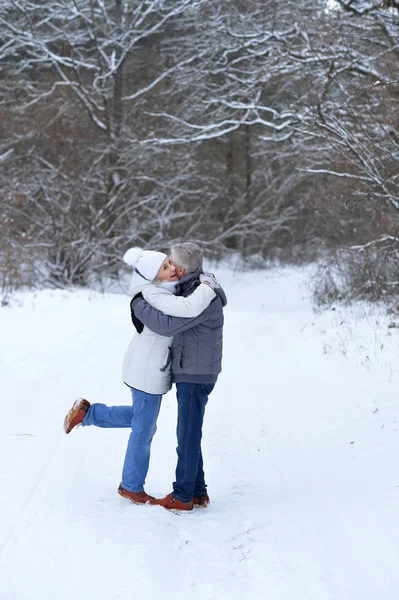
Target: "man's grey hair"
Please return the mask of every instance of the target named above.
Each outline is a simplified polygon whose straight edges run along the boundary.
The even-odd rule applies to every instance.
[[[184,267],[186,275],[202,270],[203,264],[203,251],[196,243],[186,242],[174,244],[171,249],[171,259],[177,267]]]

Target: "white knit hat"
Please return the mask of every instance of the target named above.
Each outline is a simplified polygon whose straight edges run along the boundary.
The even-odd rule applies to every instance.
[[[142,277],[149,281],[153,281],[156,277],[159,270],[163,262],[168,256],[162,252],[145,250],[139,247],[133,247],[128,250],[123,257],[123,261],[134,268]]]

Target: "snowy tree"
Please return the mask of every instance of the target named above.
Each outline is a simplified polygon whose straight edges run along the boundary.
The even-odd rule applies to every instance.
[[[10,157],[5,177],[15,179],[23,200],[15,215],[19,228],[29,228],[30,247],[41,248],[45,259],[42,265],[51,275],[51,280],[82,282],[86,280],[88,263],[96,256],[98,269],[116,259],[117,244],[129,237],[137,243],[143,243],[154,236],[148,234],[150,213],[158,219],[168,213],[167,206],[158,207],[163,195],[155,174],[148,173],[146,157],[149,153],[139,144],[149,125],[142,117],[144,100],[151,95],[152,103],[163,87],[167,90],[159,95],[160,101],[173,92],[167,89],[172,72],[197,59],[197,51],[190,46],[180,47],[177,54],[170,43],[169,53],[160,52],[159,38],[172,32],[175,20],[184,17],[179,27],[188,27],[205,0],[133,2],[90,0],[75,2],[68,0],[18,3],[11,0],[2,6],[0,14],[3,101],[1,107],[5,121],[4,154]],[[158,160],[161,152],[151,151],[152,161]],[[172,173],[169,182],[172,186],[177,173]],[[10,79],[13,83],[13,92],[9,88]]]
[[[397,205],[397,125],[395,115],[398,12],[394,3],[353,0],[298,0],[294,2],[278,0],[166,0],[160,1],[82,0],[5,1],[0,8],[0,114],[1,118],[0,163],[3,262],[27,265],[25,270],[58,285],[87,282],[89,276],[117,272],[122,253],[130,243],[167,249],[170,242],[189,238],[203,245],[208,254],[220,256],[229,251],[295,259],[320,253],[320,248],[393,238]]]
[[[326,32],[323,52],[331,57],[317,67],[322,85],[317,88],[309,99],[308,117],[310,145],[318,148],[319,152],[310,155],[307,171],[324,183],[326,194],[319,203],[318,212],[324,230],[323,220],[332,224],[330,235],[325,234],[323,239],[337,247],[341,273],[339,279],[344,281],[345,295],[365,294],[378,297],[396,288],[392,284],[398,279],[396,238],[398,229],[399,190],[398,178],[399,139],[397,125],[398,62],[399,12],[393,3],[359,2],[337,1],[325,17]]]

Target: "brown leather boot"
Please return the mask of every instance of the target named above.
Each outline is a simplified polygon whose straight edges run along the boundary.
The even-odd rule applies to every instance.
[[[76,427],[82,424],[87,412],[90,407],[90,402],[83,398],[78,398],[74,403],[72,407],[65,417],[64,422],[64,430],[67,435]]]
[[[129,491],[123,488],[122,485],[119,485],[118,492],[121,496],[130,500],[135,504],[145,504],[151,501],[156,499],[149,495],[144,491],[138,493]]]
[[[210,501],[210,499],[208,495],[204,495],[206,496],[198,496],[193,498],[193,503],[194,507],[206,508],[208,505]]]
[[[152,505],[157,505],[162,506],[166,509],[170,510],[187,511],[193,511],[193,501],[188,502],[186,503],[181,501],[174,497],[172,493],[163,498],[151,500],[150,503]]]

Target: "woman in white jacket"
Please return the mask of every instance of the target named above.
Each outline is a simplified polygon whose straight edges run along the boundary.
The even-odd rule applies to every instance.
[[[173,338],[161,336],[144,327],[141,333],[135,333],[125,354],[122,372],[124,382],[131,388],[132,406],[108,406],[98,403],[91,404],[86,399],[78,398],[65,418],[64,429],[67,434],[79,425],[87,426],[92,425],[105,428],[131,428],[122,474],[122,481],[118,490],[119,494],[137,504],[144,504],[152,498],[143,489],[149,465],[151,443],[156,430],[156,424],[160,408],[162,395],[171,389],[171,377],[170,356]],[[178,281],[174,265],[164,253],[152,251],[145,251],[140,248],[132,248],[124,255],[124,261],[134,268],[130,290],[132,297],[141,291],[146,300],[156,308],[168,315],[193,318],[199,315],[210,303],[216,295],[212,288],[204,283],[197,287],[194,293],[187,297],[174,296],[175,287]]]

